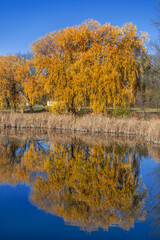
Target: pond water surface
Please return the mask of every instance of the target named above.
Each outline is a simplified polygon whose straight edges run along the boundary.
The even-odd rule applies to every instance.
[[[66,137],[66,135],[54,133],[47,135],[41,135],[16,132],[13,134],[1,132],[0,143],[0,239],[5,240],[11,239],[15,240],[24,239],[110,239],[160,239],[160,147],[145,144],[140,142],[114,139],[107,137],[78,136]]]

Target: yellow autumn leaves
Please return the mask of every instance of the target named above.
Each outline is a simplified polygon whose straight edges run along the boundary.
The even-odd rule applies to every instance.
[[[21,81],[26,83],[25,93],[34,102],[36,94],[40,96],[46,94],[48,99],[53,99],[56,101],[62,101],[66,106],[69,112],[76,113],[81,106],[90,106],[95,113],[106,112],[108,107],[113,106],[115,109],[116,105],[134,102],[136,91],[140,83],[143,72],[143,68],[148,60],[146,48],[144,42],[148,39],[144,33],[139,35],[135,26],[130,23],[121,28],[112,26],[109,24],[102,25],[96,21],[90,20],[80,25],[66,28],[58,31],[52,32],[41,38],[32,44],[32,50],[34,54],[33,64],[35,69],[34,74],[30,74],[29,78],[22,74]],[[37,91],[33,90],[40,86]]]
[[[18,107],[23,108],[25,103],[27,103],[31,106],[33,105],[38,96],[42,93],[43,93],[43,90],[40,91],[41,82],[40,84],[39,79],[36,73],[36,71],[32,60],[25,60],[25,58],[17,56],[18,55],[9,55],[7,56],[0,56],[0,104],[1,106],[6,105],[7,102],[10,105],[15,109]]]
[[[136,27],[130,23],[121,28],[112,26],[108,24],[101,26],[98,22],[90,20],[80,25],[54,32],[49,34],[35,42],[32,47],[35,55],[35,65],[39,73],[43,74],[45,70],[45,87],[49,94],[57,101],[64,101],[68,107],[69,111],[76,112],[80,106],[89,105],[95,113],[106,111],[108,106],[116,106],[117,104],[134,101],[137,88],[140,84],[140,79],[143,72],[142,66],[147,63],[147,56],[144,44],[146,38],[145,34],[138,35]]]

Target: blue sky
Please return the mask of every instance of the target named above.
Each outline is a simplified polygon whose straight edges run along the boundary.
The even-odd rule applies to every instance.
[[[156,15],[155,7],[158,0],[55,0],[0,0],[0,54],[12,54],[20,52],[25,53],[29,52],[31,43],[47,33],[70,26],[77,25],[88,19],[93,19],[98,21],[102,24],[108,22],[114,25],[122,26],[127,22],[131,22],[136,25],[139,31],[147,31],[151,40],[157,39],[157,31],[151,23],[151,21]]]

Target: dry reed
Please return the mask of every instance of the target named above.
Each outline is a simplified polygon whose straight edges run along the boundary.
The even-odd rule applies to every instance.
[[[29,113],[25,114],[19,113],[9,112],[0,112],[0,128],[6,128],[11,127],[9,128],[26,129],[52,129],[72,132],[95,133],[100,133],[104,134],[105,133],[120,134],[134,136],[139,136],[143,138],[147,141],[153,142],[160,145],[160,119],[158,118],[142,119],[138,119],[134,117],[130,118],[113,118],[105,116],[98,115],[98,116],[91,115],[87,115],[79,117],[72,115],[55,115],[47,112],[39,113]]]

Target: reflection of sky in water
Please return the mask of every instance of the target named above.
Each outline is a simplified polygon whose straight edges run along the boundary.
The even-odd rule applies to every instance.
[[[156,169],[158,168],[159,165],[160,167],[160,162],[153,161],[155,160],[151,157],[142,157],[141,165],[141,169],[142,181],[146,183],[145,184],[147,188],[151,187],[152,181],[150,181],[148,180],[152,178],[151,177]]]
[[[45,211],[37,209],[37,207],[31,204],[29,200],[30,192],[30,188],[25,185],[18,184],[17,186],[5,185],[4,184],[0,186],[0,239],[4,240],[11,239],[15,240],[24,239],[66,239],[111,239],[132,239],[136,240],[141,239],[147,240],[152,239],[158,239],[158,235],[151,234],[154,230],[151,224],[153,220],[154,216],[148,214],[146,222],[141,222],[135,223],[135,226],[128,231],[122,229],[117,227],[109,227],[108,231],[104,231],[101,229],[90,233],[83,231],[81,231],[79,227],[75,227],[65,224],[63,219],[45,212]],[[148,196],[146,199],[146,206],[152,206],[153,201],[150,202],[150,198],[151,198],[160,191],[157,187],[159,185],[155,185],[155,189],[152,189],[154,182],[154,172],[160,165],[160,163],[156,162],[150,157],[142,157],[140,173],[142,176],[142,181],[147,188],[148,192]],[[48,143],[44,141],[39,142],[43,148],[48,148]],[[70,144],[66,145],[69,149]]]

